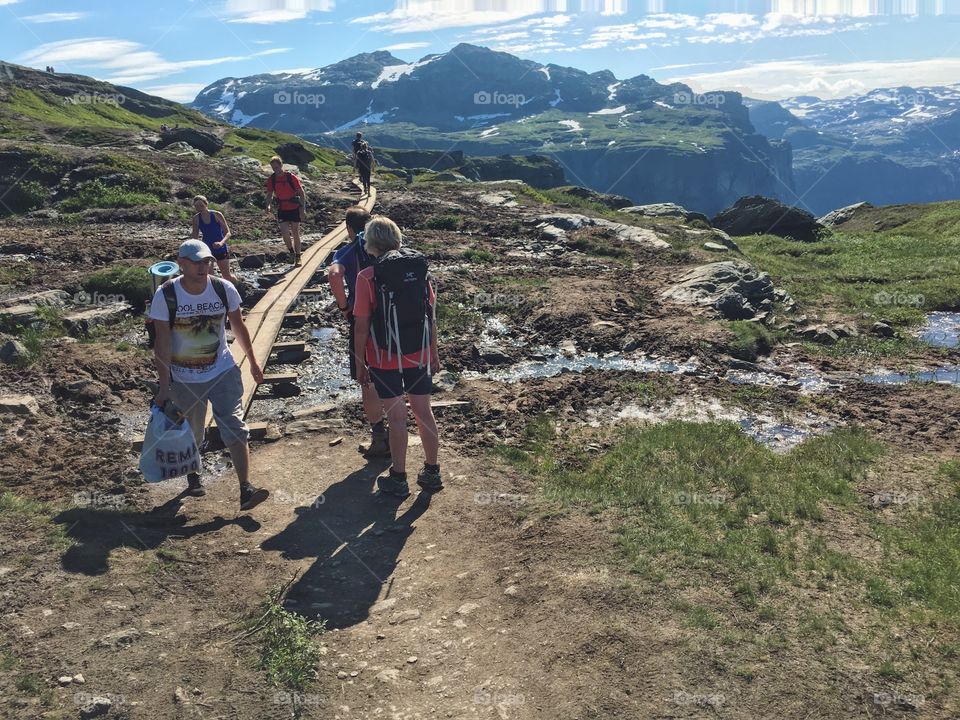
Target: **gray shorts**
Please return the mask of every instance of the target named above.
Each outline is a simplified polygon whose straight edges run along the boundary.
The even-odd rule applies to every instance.
[[[207,406],[209,401],[223,442],[227,447],[240,443],[246,443],[249,436],[248,429],[244,421],[241,402],[243,390],[240,368],[236,366],[211,380],[195,383],[183,383],[172,381],[170,387],[170,398],[186,417],[199,447],[203,443]]]

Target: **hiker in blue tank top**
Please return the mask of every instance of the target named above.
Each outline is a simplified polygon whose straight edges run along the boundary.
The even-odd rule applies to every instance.
[[[197,211],[193,218],[192,238],[196,239],[201,238],[210,250],[224,279],[236,285],[238,280],[230,272],[228,239],[232,234],[222,213],[215,210],[209,210],[207,198],[201,195],[196,195],[193,200],[194,207]]]
[[[368,211],[359,206],[352,206],[346,210],[345,223],[350,243],[336,252],[328,269],[328,278],[331,291],[348,325],[348,354],[351,379],[357,380],[356,358],[353,349],[355,334],[355,320],[352,313],[357,277],[360,271],[373,264],[373,259],[364,248],[364,229],[371,216]],[[371,427],[371,442],[367,445],[361,445],[358,449],[366,459],[390,456],[388,429],[384,422],[384,407],[372,384],[362,385],[362,403],[365,415]]]

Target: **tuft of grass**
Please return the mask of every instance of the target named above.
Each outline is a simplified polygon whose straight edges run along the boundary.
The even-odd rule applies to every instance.
[[[213,178],[200,178],[191,186],[190,191],[191,198],[197,195],[204,195],[210,203],[221,203],[230,199],[230,191],[219,181]]]
[[[464,252],[462,257],[466,260],[472,263],[485,264],[492,263],[496,259],[493,253],[485,250],[477,249],[469,249]]]
[[[465,307],[460,303],[446,302],[439,301],[436,306],[438,332],[445,335],[452,334],[457,335],[478,332],[483,324],[482,315],[476,310]]]
[[[61,208],[68,212],[76,212],[93,208],[107,208],[116,207],[121,208],[136,207],[159,203],[160,199],[151,194],[139,192],[132,192],[116,187],[107,187],[98,179],[84,184],[75,196],[64,200],[61,204]]]
[[[53,550],[65,550],[74,543],[63,526],[53,522],[53,517],[57,510],[48,505],[17,494],[6,489],[0,495],[0,522],[7,523],[19,530],[41,530],[44,534],[44,543]]]
[[[149,274],[146,268],[121,265],[114,265],[94,272],[83,281],[83,286],[87,293],[108,296],[119,296],[136,309],[142,309],[147,301],[152,298],[151,285]]]
[[[736,358],[750,362],[754,362],[759,356],[768,354],[774,346],[775,339],[771,331],[761,323],[744,321],[733,321],[727,324],[734,337],[728,348],[730,355]]]
[[[304,690],[313,679],[315,667],[321,656],[316,639],[325,629],[323,621],[312,621],[283,607],[283,596],[288,585],[272,592],[262,607],[262,615],[249,623],[248,633],[257,637],[260,643],[259,668],[265,671],[269,682],[275,686],[298,691]]]
[[[463,220],[460,216],[446,214],[448,215],[438,215],[428,218],[424,224],[425,229],[437,230],[454,231],[461,229]]]
[[[0,649],[0,671],[10,671],[19,663],[16,657],[10,650],[3,648],[5,649]]]

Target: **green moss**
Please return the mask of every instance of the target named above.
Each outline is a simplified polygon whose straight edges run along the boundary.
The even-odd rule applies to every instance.
[[[152,298],[152,285],[147,268],[115,265],[95,272],[88,276],[83,282],[84,289],[93,296],[113,296],[119,300],[124,300],[129,303],[135,308],[143,308],[146,301]]]

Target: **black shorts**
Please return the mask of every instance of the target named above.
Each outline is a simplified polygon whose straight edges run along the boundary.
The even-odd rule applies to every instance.
[[[369,372],[379,397],[383,400],[401,397],[405,394],[416,395],[430,395],[432,391],[432,377],[427,367],[419,368],[406,368],[402,370],[370,368]]]
[[[300,208],[297,208],[289,210],[278,209],[277,216],[279,222],[300,222]]]

